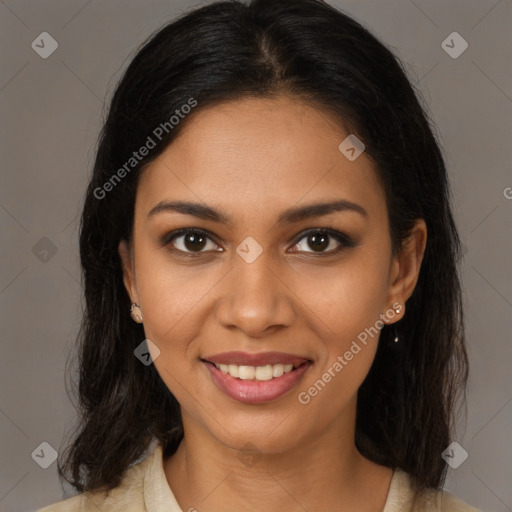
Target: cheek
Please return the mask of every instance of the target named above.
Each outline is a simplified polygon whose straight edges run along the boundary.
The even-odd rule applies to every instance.
[[[144,327],[148,337],[153,336],[155,343],[160,344],[164,348],[172,346],[177,351],[180,347],[180,340],[194,339],[201,325],[199,316],[202,310],[201,306],[207,296],[208,292],[214,288],[216,280],[212,272],[204,272],[199,267],[187,266],[180,267],[172,263],[165,250],[160,249],[155,251],[141,250],[137,262],[137,286],[141,302],[143,306]]]
[[[380,310],[379,303],[370,293],[357,298],[352,294],[337,303],[337,308],[327,320],[328,329],[321,323],[316,324],[324,346],[318,351],[320,356],[315,369],[308,377],[298,391],[296,398],[319,422],[318,428],[325,426],[337,416],[357,394],[359,388],[366,377],[374,360],[378,345],[381,325],[379,321]]]
[[[319,360],[316,368],[300,388],[298,398],[300,403],[318,408],[318,414],[326,415],[324,411],[332,411],[326,416],[333,416],[353,398],[368,373],[375,356],[383,323],[381,317],[385,312],[388,287],[387,259],[379,258],[369,251],[340,267],[334,279],[331,271],[328,279],[322,279],[317,275],[317,286],[313,288],[311,280],[300,292],[309,310],[310,328],[315,331],[318,339],[322,341],[322,346],[319,350]]]
[[[202,280],[186,278],[190,273],[171,271],[172,267],[161,250],[153,251],[141,249],[136,256],[137,289],[143,312],[144,335],[157,346],[160,352],[154,362],[155,366],[163,381],[178,400],[184,399],[182,386],[187,384],[190,379],[192,360],[188,355],[192,340],[197,339],[199,323],[194,316],[198,310],[198,302],[203,294],[198,287]]]
[[[385,311],[388,292],[388,260],[377,257],[378,251],[361,250],[334,268],[319,268],[314,271],[300,272],[301,278],[296,280],[293,286],[294,291],[304,305],[304,310],[307,320],[313,323],[320,339],[325,340],[330,351],[344,352],[347,344],[367,328],[371,328]]]
[[[197,310],[197,303],[199,295],[194,290],[193,284],[183,282],[172,272],[166,271],[166,265],[158,265],[158,258],[152,258],[150,266],[142,267],[142,259],[138,282],[139,295],[143,304],[144,330],[145,336],[157,346],[160,352],[158,356],[154,361],[155,368],[168,389],[173,394],[180,404],[193,408],[193,403],[189,403],[191,394],[197,394],[194,390],[193,361],[189,355],[193,340],[197,338],[198,322],[194,320],[194,314]]]

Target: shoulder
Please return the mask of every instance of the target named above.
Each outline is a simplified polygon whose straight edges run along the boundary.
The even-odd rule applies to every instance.
[[[442,490],[438,491],[431,489],[417,496],[414,495],[409,474],[401,470],[397,469],[393,476],[384,512],[394,512],[397,510],[404,512],[483,512],[464,502],[446,490]]]
[[[108,493],[85,492],[72,497],[37,510],[37,512],[84,512],[92,510],[100,510],[103,512],[112,512],[121,510],[124,512],[141,512],[146,510],[144,503],[144,489],[145,479],[154,458],[155,454],[153,454],[143,460],[131,466],[126,472],[120,485],[112,490]]]

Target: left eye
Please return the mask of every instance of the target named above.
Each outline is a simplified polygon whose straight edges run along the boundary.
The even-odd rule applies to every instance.
[[[335,231],[318,229],[316,230],[311,230],[304,234],[297,244],[293,247],[298,247],[300,252],[308,252],[324,254],[337,252],[341,250],[346,246],[351,246],[351,243],[349,239],[341,233]],[[316,248],[315,250],[309,251],[305,249],[307,246]],[[338,245],[334,244],[332,239],[336,241]],[[305,240],[305,243],[300,241]]]

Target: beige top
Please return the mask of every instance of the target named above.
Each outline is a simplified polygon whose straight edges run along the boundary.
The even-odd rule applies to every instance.
[[[111,491],[110,496],[106,498],[100,495],[94,495],[90,493],[83,493],[38,510],[37,512],[88,512],[92,511],[111,512],[188,512],[181,509],[174,496],[168,484],[163,468],[162,444],[156,444],[153,453],[140,462],[129,468],[120,486]],[[424,496],[420,502],[412,506],[413,495],[410,485],[408,474],[400,470],[396,470],[393,475],[383,512],[482,512],[469,506],[445,490],[440,492],[435,500],[435,493]]]

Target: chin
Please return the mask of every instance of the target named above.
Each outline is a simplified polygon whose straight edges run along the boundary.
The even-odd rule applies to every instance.
[[[237,427],[234,426],[235,422],[229,421],[230,425],[225,430],[216,423],[211,433],[220,443],[234,450],[243,452],[245,451],[269,454],[278,454],[300,444],[302,437],[298,431],[299,425],[286,424],[286,415],[281,418],[277,418],[273,415],[273,420],[267,421],[260,417],[256,422],[253,418],[246,418],[246,421],[242,421],[238,423]],[[225,426],[226,422],[221,425]]]

